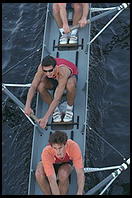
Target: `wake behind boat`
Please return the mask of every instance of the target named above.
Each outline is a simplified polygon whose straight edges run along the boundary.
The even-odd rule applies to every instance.
[[[41,159],[41,154],[43,149],[48,143],[49,136],[56,130],[60,130],[66,132],[69,138],[73,140],[78,143],[81,149],[83,156],[84,165],[86,166],[85,158],[86,150],[86,138],[87,128],[88,106],[88,102],[89,70],[90,48],[91,43],[106,29],[106,28],[122,11],[128,7],[128,4],[124,3],[117,7],[109,8],[92,8],[91,4],[89,4],[90,10],[89,8],[88,25],[84,28],[79,29],[78,34],[78,43],[75,45],[59,45],[59,31],[56,23],[53,16],[52,9],[52,3],[48,3],[47,6],[44,35],[43,38],[43,44],[41,62],[45,56],[50,55],[54,57],[60,58],[64,58],[74,63],[78,68],[79,73],[78,78],[76,93],[76,97],[74,103],[74,116],[72,122],[68,123],[60,122],[62,123],[54,123],[51,116],[48,122],[46,129],[42,129],[37,122],[38,118],[42,118],[48,109],[48,105],[41,98],[39,93],[37,93],[36,108],[36,114],[31,116],[31,117],[35,122],[28,118],[34,126],[31,160],[29,178],[28,195],[43,195],[36,181],[35,177],[35,173],[36,167],[38,163]],[[106,170],[111,169],[117,169],[108,177],[96,186],[84,194],[94,194],[100,189],[104,186],[106,187],[99,194],[103,194],[110,185],[118,176],[122,171],[126,169],[130,163],[130,159],[125,160],[121,165],[107,168],[90,168],[84,167],[85,174],[87,172]],[[91,23],[114,12],[118,12],[105,27],[91,40]],[[77,193],[77,181],[75,169],[74,168],[70,178],[70,184],[68,192],[69,196]],[[2,88],[4,93],[8,95],[21,109],[23,112],[24,106],[6,87],[6,84],[3,84]],[[66,104],[66,96],[64,93],[59,105],[62,112],[65,112]],[[72,10],[68,10],[68,19],[70,24],[72,18]],[[97,12],[100,11],[105,11],[105,12],[96,16],[92,17],[92,12]],[[54,94],[51,90],[52,96]]]

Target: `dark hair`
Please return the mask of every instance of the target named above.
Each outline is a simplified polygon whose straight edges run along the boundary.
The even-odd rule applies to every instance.
[[[65,145],[67,141],[67,137],[68,138],[66,133],[61,131],[56,131],[50,135],[49,139],[49,143],[52,147],[52,144],[64,144]]]
[[[44,57],[42,61],[42,66],[46,66],[44,67],[52,65],[54,68],[56,66],[56,62],[54,58],[52,56],[48,55],[49,56]]]

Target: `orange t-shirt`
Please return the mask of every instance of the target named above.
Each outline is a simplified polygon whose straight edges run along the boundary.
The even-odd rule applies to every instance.
[[[68,140],[67,141],[67,142],[65,146],[66,149],[66,153],[63,159],[62,160],[57,158],[55,155],[55,151],[54,150],[51,146],[52,145],[48,145],[44,148],[42,153],[41,156],[42,161],[45,173],[46,173],[46,176],[50,176],[54,174],[55,173],[53,165],[54,164],[59,163],[57,162],[58,160],[61,164],[61,162],[65,162],[71,160],[72,160],[74,166],[76,170],[82,168],[83,168],[83,163],[81,151],[79,145],[74,141],[70,139]]]

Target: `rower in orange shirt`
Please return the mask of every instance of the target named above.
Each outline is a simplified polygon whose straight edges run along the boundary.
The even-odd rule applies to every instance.
[[[85,179],[84,174],[83,163],[81,151],[79,145],[74,141],[70,139],[67,139],[67,135],[65,132],[59,131],[55,131],[54,133],[50,135],[49,139],[49,143],[43,150],[41,156],[42,161],[39,162],[35,173],[36,179],[40,188],[45,195],[64,195],[67,193],[69,185],[69,175],[71,174],[72,170],[72,165],[74,166],[77,174],[77,182],[78,186],[77,195],[81,195],[83,194],[84,184]],[[58,184],[57,181],[57,176],[58,178]]]

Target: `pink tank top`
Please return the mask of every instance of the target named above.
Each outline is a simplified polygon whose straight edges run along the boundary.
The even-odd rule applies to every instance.
[[[58,66],[59,67],[63,65],[64,65],[70,69],[72,73],[72,75],[78,75],[78,69],[76,65],[69,61],[65,59],[61,58],[55,58],[56,62],[56,63]]]

